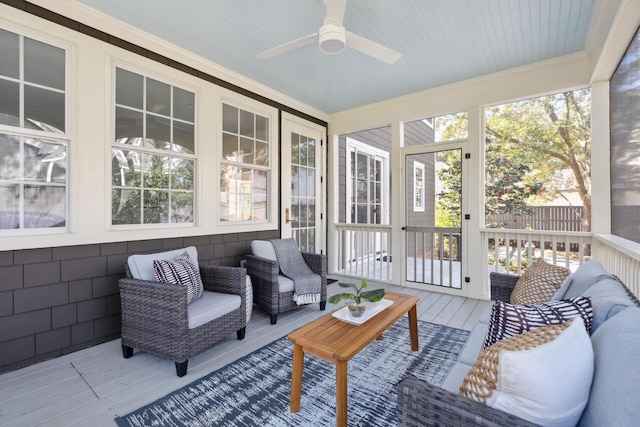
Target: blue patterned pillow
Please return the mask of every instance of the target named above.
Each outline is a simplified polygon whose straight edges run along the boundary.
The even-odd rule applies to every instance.
[[[160,282],[175,284],[186,286],[187,290],[187,303],[190,303],[202,296],[203,290],[203,285],[198,266],[193,261],[186,251],[176,260],[153,260],[154,276]]]
[[[579,317],[583,320],[586,331],[590,335],[593,319],[593,311],[590,297],[576,297],[565,300],[551,301],[546,303],[531,305],[515,305],[496,300],[492,307],[489,326],[482,349],[486,348],[502,340],[543,326],[561,324],[574,317]]]

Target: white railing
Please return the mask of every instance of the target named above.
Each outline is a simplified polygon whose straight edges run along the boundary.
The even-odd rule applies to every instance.
[[[543,258],[550,263],[564,266],[574,271],[583,263],[592,258],[601,262],[607,271],[619,277],[636,296],[640,296],[640,245],[612,235],[595,235],[589,232],[536,231],[527,230],[481,229],[482,255],[486,261],[486,285],[490,271],[520,273],[537,258]],[[335,233],[335,247],[328,253],[333,253],[334,268],[332,272],[341,275],[399,284],[401,279],[392,277],[392,234],[390,225],[368,225],[339,223],[334,225]]]
[[[406,280],[409,282],[427,284],[460,289],[462,285],[461,274],[461,258],[462,245],[460,228],[416,226],[406,226],[405,270]]]
[[[591,258],[591,246],[592,240],[591,233],[585,232],[569,232],[502,229],[481,229],[483,246],[488,264],[488,272],[494,271],[501,272],[511,272],[518,275],[537,258],[544,258],[548,263],[564,266],[572,271],[576,270],[583,262]]]
[[[594,234],[593,240],[594,246],[594,258],[601,262],[607,271],[615,275],[638,297],[640,297],[640,244],[632,242],[613,235],[604,235]]]
[[[335,241],[336,245],[334,262],[336,273],[348,276],[383,281],[392,281],[391,250],[392,246],[390,225],[354,224],[341,223],[334,225],[335,231]]]

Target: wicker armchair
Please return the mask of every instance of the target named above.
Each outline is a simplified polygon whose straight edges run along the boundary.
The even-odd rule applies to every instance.
[[[509,302],[511,294],[520,276],[506,273],[490,272],[491,298],[494,301],[498,300],[506,302]]]
[[[247,256],[247,274],[251,277],[254,293],[254,303],[269,313],[271,324],[276,324],[278,314],[291,310],[300,306],[293,301],[293,290],[288,290],[285,292],[281,292],[279,280],[281,280],[279,263],[275,259],[275,255],[267,257],[258,256],[263,254],[256,253],[255,245],[251,244],[254,249],[254,254]],[[320,310],[325,310],[326,306],[327,292],[327,262],[326,255],[309,253],[302,252],[302,256],[310,269],[321,277],[321,295]]]
[[[212,267],[200,267],[205,295],[210,292],[239,295],[241,303],[239,307],[197,327],[189,328],[189,318],[186,287],[177,285],[131,278],[131,273],[127,267],[127,277],[119,281],[122,315],[122,332],[121,336],[123,356],[127,358],[132,357],[134,348],[174,361],[177,375],[181,377],[187,373],[188,359],[236,331],[238,339],[244,339],[246,324],[246,269],[237,267]],[[217,297],[210,294],[213,300]]]

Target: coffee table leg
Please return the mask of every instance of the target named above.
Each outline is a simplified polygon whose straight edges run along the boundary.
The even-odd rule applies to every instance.
[[[336,361],[336,399],[337,421],[336,425],[339,427],[347,427],[347,361]]]
[[[412,351],[417,351],[419,348],[418,338],[417,317],[417,308],[415,304],[408,312],[408,318],[410,331],[411,347]]]
[[[304,352],[301,346],[294,343],[293,359],[291,391],[290,402],[290,413],[298,412],[300,409],[301,391],[304,356]]]

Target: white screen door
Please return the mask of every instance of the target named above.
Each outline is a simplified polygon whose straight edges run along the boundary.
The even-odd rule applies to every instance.
[[[323,141],[326,134],[326,128],[283,112],[282,117],[282,141],[281,236],[285,238],[294,237],[303,252],[325,253],[325,195],[324,168],[325,161]]]

